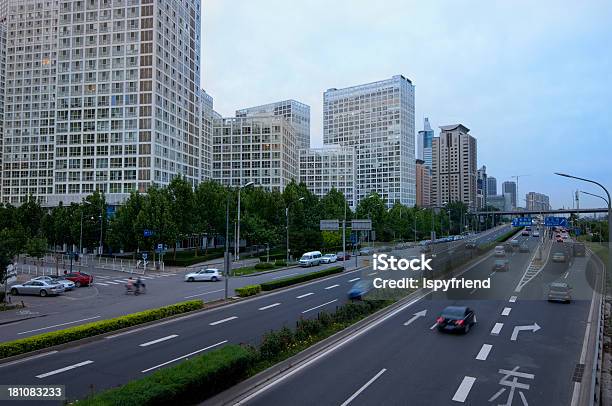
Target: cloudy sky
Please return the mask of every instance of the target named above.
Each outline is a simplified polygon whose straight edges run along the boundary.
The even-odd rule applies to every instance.
[[[214,97],[215,109],[223,115],[232,115],[236,109],[291,98],[311,105],[311,145],[322,146],[322,93],[330,87],[338,88],[380,80],[399,74],[409,77],[416,86],[416,131],[422,128],[423,117],[429,117],[433,127],[460,122],[467,126],[478,141],[478,165],[486,165],[488,173],[498,178],[498,185],[516,175],[530,175],[520,178],[519,194],[534,191],[549,194],[554,207],[572,207],[572,191],[579,189],[601,194],[597,188],[555,176],[552,172],[559,171],[599,180],[612,190],[612,2],[607,0],[573,1],[503,1],[309,0],[203,0],[202,33],[203,87]],[[602,207],[603,201],[581,195],[581,207]]]

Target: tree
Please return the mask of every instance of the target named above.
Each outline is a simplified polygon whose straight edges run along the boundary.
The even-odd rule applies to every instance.
[[[26,253],[30,256],[39,260],[41,260],[44,256],[47,251],[47,247],[48,247],[46,239],[38,237],[34,237],[29,239],[25,247]],[[37,271],[38,269],[38,263],[37,265]]]
[[[460,234],[465,231],[463,225],[467,216],[468,208],[466,204],[460,201],[457,201],[449,203],[445,206],[446,211],[450,212],[451,224],[450,234]]]
[[[378,236],[384,236],[385,230],[386,207],[385,202],[379,194],[375,192],[372,192],[361,200],[358,205],[356,210],[355,217],[358,219],[372,219],[372,227]]]
[[[41,222],[45,212],[41,207],[37,200],[31,195],[30,195],[25,203],[19,206],[16,211],[17,216],[17,220],[22,226],[28,237],[33,237],[39,234],[41,225]]]
[[[117,250],[121,250],[134,251],[138,249],[139,236],[135,227],[135,221],[142,209],[143,203],[143,198],[138,192],[132,192],[123,205],[118,208],[113,217],[109,222],[108,241],[111,246]]]
[[[0,282],[6,287],[7,271],[7,267],[13,263],[13,258],[20,253],[24,246],[26,241],[25,231],[19,225],[12,229],[6,228],[0,229]]]
[[[191,236],[195,230],[194,222],[195,220],[195,200],[192,185],[183,177],[176,176],[172,180],[166,189],[170,204],[170,208],[173,215],[173,220],[177,228],[177,236]],[[174,259],[176,259],[176,244],[173,244]]]
[[[224,234],[225,230],[226,206],[227,195],[229,191],[217,182],[210,180],[199,184],[194,193],[194,232],[206,234],[208,238],[213,237],[218,234]],[[208,244],[205,245],[206,253],[208,248]],[[196,245],[196,256],[198,251]]]
[[[144,197],[142,207],[136,219],[135,227],[141,246],[145,247],[153,252],[157,244],[176,244],[176,240],[178,236],[178,228],[174,220],[170,202],[170,198],[166,189],[161,189],[153,186],[148,189],[148,194]],[[144,232],[145,228],[153,232],[153,237],[144,237]],[[155,254],[152,256],[155,262]]]

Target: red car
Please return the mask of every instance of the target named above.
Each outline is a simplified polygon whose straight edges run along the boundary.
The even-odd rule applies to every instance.
[[[73,272],[65,274],[65,278],[70,281],[74,282],[76,287],[84,286],[88,286],[92,284],[94,279],[95,278],[91,275],[81,272]]]
[[[348,252],[344,253],[343,252],[339,252],[336,254],[338,262],[339,261],[343,261],[348,260],[352,257],[351,256]]]

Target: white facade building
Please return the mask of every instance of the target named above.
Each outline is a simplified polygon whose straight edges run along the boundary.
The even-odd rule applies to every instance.
[[[258,186],[264,187],[269,190],[282,192],[287,185],[293,180],[297,181],[299,177],[299,159],[294,128],[289,121],[282,117],[276,116],[259,116],[255,117],[215,118],[213,122],[213,159],[212,178],[226,186],[238,187],[252,181]]]
[[[201,92],[201,110],[200,108],[201,116],[201,134],[200,138],[201,142],[201,181],[212,179],[212,139],[214,114],[213,103],[213,98],[203,90]]]
[[[551,206],[550,205],[550,201],[549,196],[540,193],[534,192],[528,192],[526,195],[526,209],[531,211],[544,210],[550,210]]]
[[[311,192],[320,197],[325,196],[328,192],[334,188],[343,194],[350,208],[353,209],[356,207],[356,166],[355,151],[353,147],[345,147],[330,145],[323,148],[302,149],[299,154],[300,164],[300,175],[299,180],[304,183]]]
[[[415,125],[414,118],[415,102],[414,87],[411,81],[403,76],[397,75],[390,79],[341,89],[329,89],[324,94],[324,103],[323,140],[325,144],[336,144],[355,147],[357,167],[357,202],[372,192],[380,194],[390,207],[397,201],[412,207],[416,202],[415,167]]]

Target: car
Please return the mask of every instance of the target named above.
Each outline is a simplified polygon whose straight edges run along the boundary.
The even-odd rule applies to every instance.
[[[537,231],[533,231],[532,236],[533,237],[540,237],[540,233]]]
[[[500,245],[499,245],[494,248],[494,256],[499,257],[504,257],[506,254],[505,247]]]
[[[474,249],[478,246],[477,245],[475,241],[469,241],[465,244],[465,248],[468,249]]]
[[[299,261],[299,265],[303,267],[307,267],[319,265],[321,263],[321,259],[322,255],[320,251],[314,251],[310,252],[307,252],[303,254]]]
[[[506,259],[496,259],[494,262],[493,266],[493,270],[496,271],[509,271],[509,261]]]
[[[525,231],[531,231],[532,230],[531,226],[526,226],[525,229]]]
[[[368,247],[364,247],[359,250],[359,255],[361,256],[372,255],[374,252],[372,248]]]
[[[519,252],[523,253],[527,253],[531,251],[530,250],[529,246],[525,243],[522,243],[519,248]]]
[[[349,260],[351,257],[350,253],[346,252],[338,252],[336,255],[338,261],[342,261]]]
[[[64,275],[64,278],[73,282],[77,288],[83,286],[90,286],[93,282],[94,278],[93,276],[82,272],[77,271],[75,272],[71,272]]]
[[[62,285],[66,291],[71,290],[75,288],[75,283],[60,276],[40,276],[32,279],[33,280],[41,280],[53,283],[58,283],[62,284]]]
[[[452,331],[459,331],[467,334],[476,321],[475,314],[473,310],[468,307],[462,306],[449,306],[444,309],[436,320],[436,327],[439,332]]]
[[[333,263],[337,261],[337,257],[336,254],[326,254],[321,257],[321,263],[327,263],[325,264]]]
[[[549,285],[548,297],[548,301],[559,301],[567,303],[571,303],[571,295],[572,289],[570,285],[564,282],[554,282]]]
[[[62,284],[41,280],[32,280],[21,284],[13,285],[10,290],[11,295],[15,296],[23,294],[38,295],[42,297],[50,295],[57,295],[63,293],[65,290]]]
[[[566,262],[566,257],[565,253],[561,252],[555,252],[552,257],[552,261],[555,262]]]
[[[348,298],[353,300],[357,299],[358,300],[363,298],[366,294],[372,290],[373,286],[372,281],[365,279],[367,280],[361,280],[356,282],[351,288],[348,292]]]
[[[529,236],[530,234],[529,230],[525,229],[521,232],[522,237],[523,236]]]
[[[210,281],[214,282],[218,281],[222,279],[222,274],[220,270],[215,268],[205,268],[207,269],[202,269],[198,271],[187,273],[183,279],[188,282],[201,281]]]
[[[561,243],[565,242],[564,241],[561,237],[557,237],[559,238],[556,238],[556,242]]]
[[[510,241],[510,246],[511,244],[512,249],[518,249],[520,246],[520,241],[516,239],[514,239]]]

